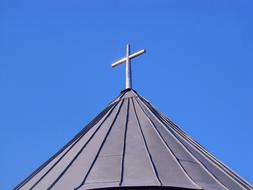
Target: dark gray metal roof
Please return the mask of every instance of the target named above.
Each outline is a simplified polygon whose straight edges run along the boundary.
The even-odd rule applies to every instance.
[[[200,145],[188,136],[165,116],[157,110],[147,101],[139,95],[133,90],[128,89],[122,92],[119,97],[110,104],[90,123],[65,146],[49,160],[18,186],[14,189],[29,190],[27,189],[42,190],[46,189],[61,190],[70,190],[74,189],[78,190],[108,188],[113,189],[120,187],[126,189],[132,187],[135,189],[185,189],[226,190],[253,190],[252,186],[237,175],[208,152]]]

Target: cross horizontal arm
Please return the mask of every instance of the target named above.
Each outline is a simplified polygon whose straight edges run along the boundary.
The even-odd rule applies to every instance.
[[[136,57],[144,53],[145,53],[145,49],[144,49],[142,50],[141,50],[129,56],[129,59],[135,58]],[[125,62],[126,62],[126,58],[127,60],[126,56],[125,58],[123,58],[117,61],[112,64],[112,67],[116,67],[116,66],[121,64]]]
[[[131,59],[136,57],[144,53],[145,53],[145,49],[143,49],[129,56],[129,59]]]
[[[125,62],[126,62],[126,58],[123,58],[115,62],[110,66],[115,67],[116,67],[116,66],[121,64]]]

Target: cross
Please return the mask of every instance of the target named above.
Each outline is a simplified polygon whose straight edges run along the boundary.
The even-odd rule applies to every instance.
[[[126,63],[126,89],[131,89],[132,87],[132,80],[131,63],[131,59],[132,59],[146,52],[145,51],[144,49],[143,49],[135,53],[131,54],[130,53],[130,46],[128,43],[126,46],[126,57],[123,58],[117,61],[112,64],[112,67],[115,67],[121,64]]]

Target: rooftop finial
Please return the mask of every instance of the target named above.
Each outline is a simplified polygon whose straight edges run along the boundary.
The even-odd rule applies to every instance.
[[[126,63],[126,89],[132,88],[132,81],[131,64],[131,59],[136,57],[146,52],[145,51],[144,49],[143,49],[133,54],[130,54],[130,46],[128,43],[126,46],[126,57],[123,58],[117,61],[112,64],[112,67],[115,67],[123,63]]]

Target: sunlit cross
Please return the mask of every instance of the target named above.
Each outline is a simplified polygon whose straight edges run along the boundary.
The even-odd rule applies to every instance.
[[[112,67],[115,67],[121,64],[126,63],[126,89],[132,88],[132,80],[131,63],[131,59],[132,59],[146,52],[145,51],[144,49],[143,49],[135,53],[131,54],[130,53],[130,46],[128,43],[126,46],[126,57],[123,58],[117,61],[112,64]]]

